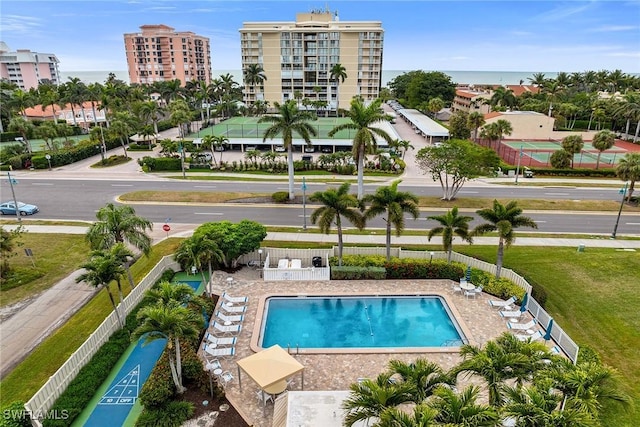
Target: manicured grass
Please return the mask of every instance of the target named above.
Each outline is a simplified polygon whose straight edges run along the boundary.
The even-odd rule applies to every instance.
[[[92,222],[86,221],[76,221],[54,220],[46,220],[24,219],[24,217],[20,224],[29,225],[50,225],[71,226],[75,226],[88,227]],[[18,220],[6,220],[2,219],[4,220],[0,220],[0,226],[7,224],[15,225],[19,224]]]
[[[2,393],[0,397],[0,407],[17,400],[27,401],[91,334],[99,325],[113,310],[106,290],[101,290],[98,294],[40,345],[0,383]],[[154,246],[148,257],[141,257],[131,268],[136,284],[152,269],[164,255],[172,254],[180,243],[179,239],[170,238]],[[127,295],[130,290],[128,282],[123,280],[123,290]],[[62,235],[47,235],[51,239],[58,239]],[[112,292],[117,293],[116,285],[112,284]]]
[[[138,191],[124,194],[119,198],[124,201],[176,202],[209,203],[219,203],[244,198],[271,196],[269,194],[262,193],[218,192],[206,192],[190,191],[186,192],[174,191]],[[547,210],[578,211],[618,211],[621,202],[613,201],[591,200],[552,200],[518,199],[518,205],[525,210]],[[455,206],[462,209],[479,209],[491,207],[493,198],[459,198],[453,201],[445,201],[437,197],[419,197],[419,207],[449,209]],[[624,205],[623,212],[634,213],[640,212],[640,207]],[[497,199],[505,205],[511,199]]]
[[[9,262],[17,276],[16,281],[23,280],[26,284],[13,287],[9,289],[0,291],[0,306],[9,305],[47,289],[78,268],[87,258],[90,249],[84,239],[84,235],[41,234],[24,232],[17,241],[22,245],[14,249],[15,256],[10,258]],[[35,267],[23,251],[27,248],[31,249],[34,256]],[[34,280],[28,279],[38,277]]]

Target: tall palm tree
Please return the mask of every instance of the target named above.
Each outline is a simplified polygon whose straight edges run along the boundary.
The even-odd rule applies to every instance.
[[[211,157],[214,165],[217,165],[217,162],[215,158],[215,150],[214,152],[215,144],[215,138],[217,138],[213,135],[205,135],[202,139],[202,149],[206,150],[208,149],[211,154]]]
[[[213,135],[213,139],[212,144],[220,153],[220,162],[222,162],[222,156],[225,149],[229,144],[229,138],[224,135]]]
[[[423,358],[419,358],[412,362],[408,363],[398,360],[391,360],[389,363],[389,370],[392,375],[399,375],[402,381],[412,386],[414,390],[413,399],[414,403],[419,403],[432,396],[436,389],[443,385],[447,385],[451,386],[455,384],[454,378],[443,371],[440,366]]]
[[[434,398],[428,402],[428,407],[434,409],[438,412],[435,417],[436,425],[459,426],[475,426],[479,427],[483,426],[492,427],[498,425],[499,415],[495,408],[488,405],[481,405],[476,403],[480,390],[477,386],[469,386],[458,394],[450,388],[446,387],[440,387],[434,391]]]
[[[640,130],[640,95],[633,92],[630,92],[624,95],[624,99],[617,105],[613,112],[614,116],[626,119],[625,138],[628,138],[631,122],[637,122],[636,129],[634,136],[634,142],[637,141]]]
[[[137,340],[144,337],[146,343],[159,339],[167,339],[167,350],[175,349],[175,358],[169,353],[169,360],[172,378],[179,394],[187,391],[182,382],[182,371],[180,345],[180,339],[194,339],[198,337],[200,330],[203,326],[203,319],[202,315],[175,302],[166,305],[148,306],[144,307],[138,314],[141,324],[132,334],[132,338]]]
[[[442,99],[438,97],[434,97],[429,100],[427,104],[427,110],[432,114],[432,118],[435,119],[436,118],[436,114],[445,107],[445,103]]]
[[[543,86],[546,80],[545,75],[544,73],[535,73],[529,78],[528,79],[531,83],[532,84],[536,86],[541,87]]]
[[[159,120],[160,116],[164,110],[157,102],[153,100],[148,101],[144,102],[140,105],[140,112],[146,122],[150,121],[153,125],[154,133],[158,135],[158,129],[157,124]]]
[[[126,243],[136,248],[146,254],[148,254],[151,248],[151,238],[145,233],[152,230],[152,223],[147,219],[137,216],[134,209],[130,206],[117,206],[112,203],[108,203],[104,207],[100,208],[96,214],[97,221],[90,226],[85,237],[92,249],[107,249],[118,243]]]
[[[124,243],[118,242],[110,248],[110,255],[120,262],[120,263],[125,269],[127,273],[127,277],[131,288],[133,289],[135,286],[134,280],[130,268],[132,262],[134,258],[134,254],[126,247]],[[122,296],[122,293],[120,285],[120,281],[118,279],[117,284]]]
[[[124,269],[118,260],[107,251],[93,251],[89,260],[81,266],[85,271],[76,278],[76,283],[84,282],[98,289],[104,287],[107,292],[120,326],[124,326],[123,320],[118,311],[116,302],[109,286],[112,281],[118,280],[119,284],[119,277],[124,273]],[[122,294],[120,294],[120,299],[122,303]]]
[[[11,131],[18,132],[22,137],[22,143],[25,147],[28,153],[32,153],[32,148],[28,138],[28,136],[35,128],[32,122],[22,117],[15,117],[9,120],[8,130]]]
[[[515,240],[515,233],[514,229],[523,226],[537,229],[537,224],[533,219],[521,215],[523,210],[517,206],[517,201],[511,201],[504,205],[495,200],[492,208],[477,210],[476,213],[487,222],[476,227],[473,231],[473,235],[481,235],[490,232],[497,231],[499,239],[496,266],[496,278],[499,278],[502,266],[505,246],[508,248]]]
[[[249,64],[245,69],[243,73],[245,82],[252,87],[254,92],[256,92],[256,86],[262,86],[267,79],[265,72],[261,64]],[[256,98],[257,100],[257,93]]]
[[[135,125],[135,119],[129,111],[120,111],[115,113],[115,115],[110,124],[109,131],[112,135],[119,138],[125,157],[128,157],[126,146],[130,136],[134,133]]]
[[[474,141],[477,142],[478,134],[478,129],[484,125],[485,123],[484,115],[478,112],[471,112],[467,118],[467,122],[468,128],[474,131]]]
[[[454,207],[444,215],[430,216],[427,218],[430,220],[434,220],[440,223],[440,226],[430,229],[428,235],[428,240],[430,241],[434,235],[442,234],[442,239],[443,249],[448,252],[448,262],[451,263],[453,236],[455,235],[459,236],[464,241],[471,243],[473,242],[472,235],[469,230],[469,222],[473,220],[473,217],[467,216],[458,216],[458,207]]]
[[[616,168],[616,174],[621,180],[630,182],[627,194],[627,202],[630,202],[635,188],[636,181],[640,180],[640,153],[627,153],[624,158],[621,158]]]
[[[178,127],[178,131],[180,139],[184,139],[186,131],[185,130],[185,126],[191,122],[191,117],[188,105],[185,101],[181,99],[173,100],[169,105],[169,109],[171,113],[170,118],[172,124]]]
[[[562,139],[562,149],[571,154],[571,168],[573,168],[574,162],[574,155],[580,153],[584,146],[584,141],[580,135],[570,135]]]
[[[299,110],[296,104],[292,99],[282,104],[274,103],[278,111],[278,115],[264,116],[259,119],[258,123],[269,123],[272,125],[264,131],[263,142],[276,137],[281,136],[283,141],[283,145],[287,151],[288,170],[289,180],[289,199],[293,201],[295,197],[294,190],[293,140],[294,133],[300,136],[307,144],[311,144],[311,136],[317,136],[317,131],[309,122],[315,118],[310,113]]]
[[[72,110],[74,125],[77,125],[75,114],[74,105],[78,106],[80,107],[84,125],[86,126],[87,124],[84,108],[84,103],[88,98],[87,86],[77,77],[69,77],[67,82],[62,86],[63,101],[70,104]]]
[[[413,401],[412,388],[410,384],[402,382],[397,383],[390,381],[391,373],[381,373],[375,380],[367,379],[359,383],[355,383],[350,386],[351,392],[348,398],[344,400],[342,407],[346,412],[344,423],[345,427],[350,427],[359,422],[379,418],[386,409],[395,407],[401,404]]]
[[[337,133],[343,130],[355,130],[352,152],[354,158],[357,163],[358,175],[358,199],[361,201],[364,195],[363,184],[364,162],[366,154],[374,154],[377,148],[376,136],[383,138],[389,144],[393,142],[393,138],[384,130],[375,126],[376,123],[384,121],[390,121],[392,118],[380,110],[382,99],[376,99],[367,106],[365,106],[364,101],[361,97],[353,97],[348,115],[350,122],[338,125],[329,132],[327,136],[332,137]]]
[[[615,136],[612,131],[607,130],[603,130],[594,135],[592,142],[593,147],[598,150],[596,165],[596,171],[599,167],[600,158],[603,151],[604,152],[614,146],[615,142]]]
[[[517,103],[516,98],[512,90],[501,86],[496,88],[490,99],[489,103],[493,107],[499,106],[500,107],[510,108],[514,107]]]
[[[370,206],[365,210],[364,215],[365,221],[380,215],[384,215],[383,219],[386,223],[386,259],[390,261],[391,237],[392,226],[396,229],[396,236],[400,236],[405,227],[405,213],[408,213],[415,219],[419,218],[418,197],[411,193],[398,191],[397,187],[402,180],[396,180],[389,186],[379,187],[374,194],[367,195],[363,199],[363,203],[370,203]]]
[[[34,107],[36,100],[32,92],[19,89],[13,91],[11,98],[11,103],[19,112],[25,119],[27,118],[26,113],[26,108]]]
[[[192,302],[197,297],[193,288],[185,283],[171,283],[166,281],[162,281],[147,292],[146,296],[155,306],[176,304],[185,305],[185,306]]]
[[[346,72],[346,68],[340,63],[336,63],[331,67],[329,76],[329,80],[335,82],[336,86],[336,118],[339,113],[339,87],[340,83],[344,83],[345,80],[348,76]]]
[[[42,111],[45,111],[46,107],[51,106],[52,108],[52,118],[54,121],[57,119],[55,106],[56,107],[60,101],[60,94],[57,86],[52,85],[48,84],[41,84],[38,88],[39,97]]]
[[[342,266],[343,246],[343,238],[342,217],[345,218],[359,229],[364,228],[365,222],[363,217],[358,209],[360,204],[355,196],[349,194],[350,183],[344,182],[338,189],[330,188],[323,192],[319,191],[311,195],[310,200],[321,203],[323,205],[312,212],[311,218],[312,225],[318,223],[321,231],[326,234],[329,234],[331,227],[335,224],[338,236],[338,265]]]
[[[415,148],[411,143],[410,141],[406,140],[398,140],[398,139],[391,142],[390,147],[395,149],[396,150],[401,150],[402,152],[401,159],[403,159],[404,161],[405,156],[409,149],[415,149]]]

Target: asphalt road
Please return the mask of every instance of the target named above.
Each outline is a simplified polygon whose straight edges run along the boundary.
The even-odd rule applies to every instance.
[[[119,180],[34,179],[23,179],[18,182],[16,190],[19,200],[38,205],[41,212],[37,214],[40,219],[94,220],[96,210],[123,193],[142,190],[214,191],[258,192],[269,194],[287,189],[287,183],[241,182],[178,181],[162,179],[151,181]],[[255,220],[268,225],[303,226],[303,206],[275,206],[226,204],[213,206],[144,204],[135,204],[136,212],[154,222],[163,222],[168,218],[177,223],[196,224],[224,219],[236,221],[245,218]],[[620,196],[616,189],[560,188],[493,186],[475,186],[467,184],[458,195],[462,197],[482,197],[513,198],[590,200],[618,200]],[[561,233],[612,233],[618,212],[589,214],[577,213],[546,213],[527,212],[538,224],[538,231]],[[623,215],[618,226],[618,234],[640,234],[640,215]],[[432,227],[434,222],[425,220],[427,216],[441,214],[442,211],[424,210],[419,220],[407,219],[406,228],[415,229],[426,229]],[[419,195],[441,196],[439,186],[407,186],[401,188]],[[8,183],[5,178],[0,184],[3,200],[11,197]],[[307,195],[328,187],[323,184],[308,183]],[[379,218],[370,222],[370,227],[383,228],[385,223]],[[375,190],[376,184],[370,184],[365,186],[368,193]],[[305,211],[308,218],[313,208],[309,205]],[[479,224],[480,220],[474,219],[472,226]],[[467,215],[476,216],[471,210]]]

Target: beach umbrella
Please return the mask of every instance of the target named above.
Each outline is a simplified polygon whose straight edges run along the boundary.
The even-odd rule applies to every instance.
[[[529,293],[525,293],[524,297],[523,298],[522,302],[520,306],[520,310],[521,312],[525,312],[527,310],[528,294]]]
[[[471,282],[471,267],[469,266],[468,265],[466,270],[465,277],[465,278],[467,282]]]
[[[554,321],[553,318],[550,318],[544,337],[545,340],[547,341],[551,339],[551,333]]]

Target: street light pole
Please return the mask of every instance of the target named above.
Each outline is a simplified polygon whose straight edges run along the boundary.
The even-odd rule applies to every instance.
[[[303,178],[302,188],[303,194],[303,230],[307,230],[306,215],[306,188],[307,190],[306,180],[304,176]]]
[[[628,182],[625,182],[625,184],[623,188],[618,191],[622,194],[621,202],[619,210],[617,217],[612,234],[611,233],[611,238],[614,239],[616,238],[617,230],[618,226],[626,195]]]
[[[518,185],[518,181],[520,170],[521,159],[523,156],[523,147],[521,144],[518,159],[516,172],[515,177],[515,185]]]
[[[14,186],[14,181],[17,183],[14,179],[14,178],[11,177],[10,172],[7,172],[8,179],[9,181],[13,199],[16,216],[18,221],[21,222],[21,218],[19,210],[19,208],[15,193]]]

